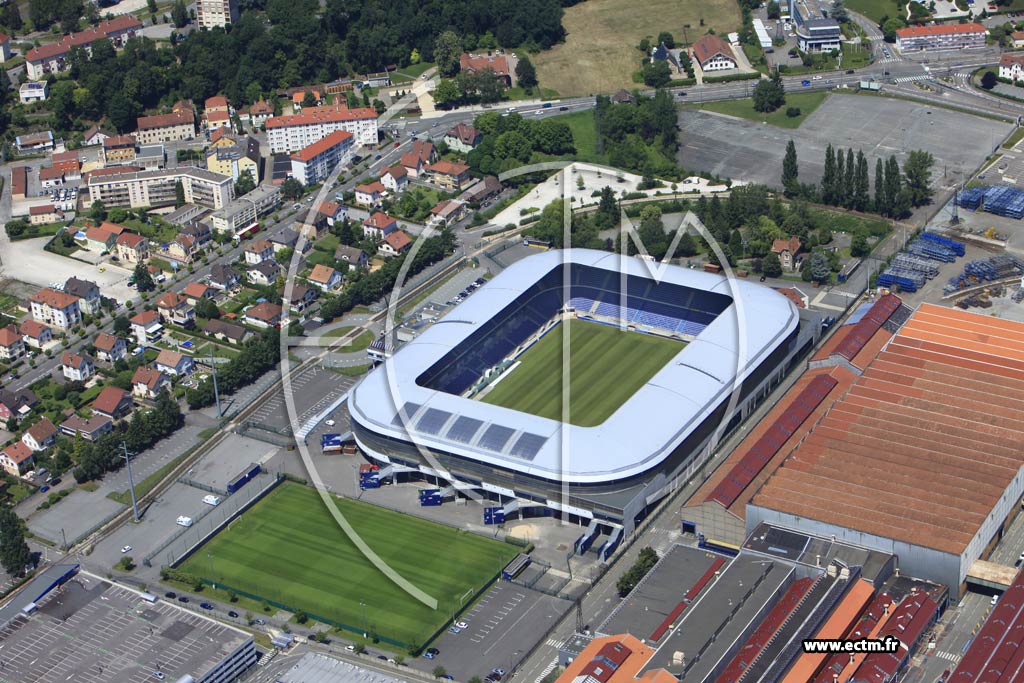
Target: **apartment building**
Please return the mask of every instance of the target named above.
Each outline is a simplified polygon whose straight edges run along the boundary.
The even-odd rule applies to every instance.
[[[37,81],[45,79],[47,74],[64,72],[67,68],[67,57],[73,47],[82,47],[89,53],[92,42],[105,38],[110,40],[116,48],[120,48],[139,31],[143,28],[142,22],[134,17],[126,15],[103,21],[87,30],[66,35],[57,42],[36,47],[28,51],[25,55],[27,74],[30,80]]]
[[[81,321],[81,314],[78,297],[49,288],[44,288],[30,298],[31,313],[34,321],[60,329],[68,329]]]
[[[976,23],[961,24],[916,26],[896,30],[896,45],[900,51],[935,50],[947,50],[984,47],[987,29],[983,25]]]
[[[138,117],[137,124],[136,138],[140,145],[187,140],[195,138],[196,132],[194,113],[186,108],[182,108],[167,114]]]
[[[315,184],[325,179],[338,164],[348,165],[352,159],[354,143],[354,135],[346,130],[337,130],[326,137],[305,147],[299,151],[291,155],[291,171],[294,178],[305,185]]]
[[[215,27],[225,27],[238,21],[239,15],[239,9],[237,0],[196,0],[196,6],[197,22],[200,29],[209,29]]]
[[[136,141],[133,135],[117,135],[106,138],[102,145],[102,160],[105,165],[121,165],[128,164],[135,161],[137,155],[136,148]]]
[[[326,105],[307,108],[302,113],[288,116],[276,116],[268,119],[265,124],[271,152],[275,154],[296,152],[318,141],[339,130],[343,130],[353,134],[355,145],[376,145],[378,140],[377,115],[376,110],[369,108],[350,109],[342,105]]]
[[[236,182],[248,171],[254,182],[259,182],[260,176],[260,150],[258,141],[250,136],[245,136],[234,144],[210,149],[207,158],[207,169],[213,172],[232,177]]]
[[[260,185],[247,194],[232,201],[210,215],[210,223],[214,231],[221,233],[228,233],[234,236],[240,236],[257,225],[258,218],[268,213],[279,205],[281,197],[280,187],[273,185]]]
[[[106,207],[153,207],[173,205],[175,201],[175,184],[180,181],[184,190],[186,203],[198,204],[216,210],[228,204],[233,197],[233,182],[231,177],[206,170],[192,167],[173,168],[110,174],[90,174],[88,185],[91,202],[102,201]]]

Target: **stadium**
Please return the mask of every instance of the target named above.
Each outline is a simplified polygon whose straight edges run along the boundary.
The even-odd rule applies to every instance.
[[[556,515],[590,527],[583,538],[592,540],[602,528],[617,538],[628,534],[653,503],[701,466],[720,427],[732,431],[783,377],[793,361],[812,346],[821,328],[817,318],[796,308],[785,296],[758,284],[674,266],[662,266],[656,279],[648,262],[599,251],[574,249],[538,253],[511,266],[363,379],[348,396],[354,438],[367,457],[381,465],[381,475],[444,476],[434,465],[442,467],[457,489],[473,490],[503,506],[506,515]]]

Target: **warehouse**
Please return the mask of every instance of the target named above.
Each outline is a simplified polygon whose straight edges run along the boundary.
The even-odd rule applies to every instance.
[[[762,520],[890,552],[898,557],[902,572],[946,584],[955,596],[963,592],[972,562],[987,555],[1010,516],[1017,511],[1024,488],[1024,456],[1019,447],[1024,437],[1024,422],[1016,408],[1024,397],[1024,324],[924,304],[885,346],[868,344],[861,352],[876,354],[847,393],[837,401],[750,502],[745,521],[749,532]]]

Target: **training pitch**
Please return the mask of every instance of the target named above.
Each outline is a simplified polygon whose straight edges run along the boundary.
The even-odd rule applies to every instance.
[[[374,567],[340,529],[314,489],[286,481],[199,550],[182,567],[183,571],[209,579],[223,589],[242,591],[320,617],[408,645],[419,646],[457,612],[519,552],[517,547],[357,501],[335,497],[338,509],[372,550],[407,580],[439,601],[435,611],[407,594]]]
[[[609,325],[573,320],[568,323],[570,348],[569,415],[564,421],[583,427],[599,426],[685,346],[681,341],[642,333],[625,331]],[[520,364],[483,398],[485,402],[556,420],[562,420],[562,381],[564,325],[558,325],[519,357]]]

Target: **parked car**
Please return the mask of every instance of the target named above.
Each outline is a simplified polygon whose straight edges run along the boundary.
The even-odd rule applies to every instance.
[[[449,632],[453,634],[460,634],[462,629],[454,625],[449,628]]]
[[[238,618],[240,614],[234,611],[230,611],[227,613],[229,617],[234,618]]]
[[[48,485],[43,485],[39,490],[40,493],[44,493],[50,490],[50,486]]]
[[[264,620],[260,618],[256,618],[251,621],[252,626],[253,625],[261,625],[261,626],[266,624],[265,620]]]
[[[166,592],[164,597],[168,599],[174,599],[177,597],[176,593],[172,592]]]
[[[133,549],[131,545],[126,545],[121,548],[121,553],[124,554],[129,552]]]
[[[459,628],[462,629],[466,629],[469,627],[467,622],[463,621],[459,621],[454,624]]]
[[[190,599],[186,596],[181,596],[176,600],[181,603],[186,604],[190,602]]]
[[[213,610],[215,605],[211,605],[213,604],[206,602],[200,603],[200,607],[205,610]]]

